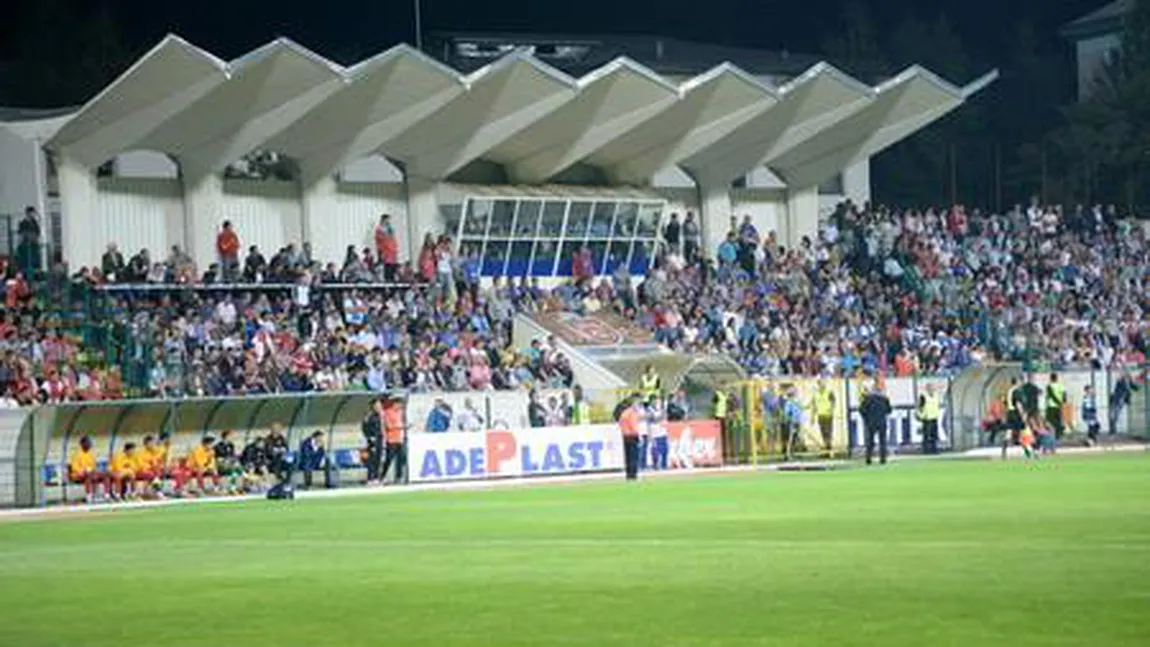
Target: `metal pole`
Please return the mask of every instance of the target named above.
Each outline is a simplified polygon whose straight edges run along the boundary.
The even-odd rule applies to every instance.
[[[957,189],[957,170],[956,147],[955,143],[950,145],[950,182],[951,204],[953,205],[958,204]]]
[[[421,0],[413,0],[414,8],[414,24],[416,49],[423,52],[421,19]]]
[[[994,150],[995,174],[995,209],[999,214],[1002,210],[1002,171],[1001,144],[996,141]]]

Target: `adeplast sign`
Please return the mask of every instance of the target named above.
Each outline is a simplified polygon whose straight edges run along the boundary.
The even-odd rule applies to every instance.
[[[461,432],[411,435],[408,442],[410,477],[413,482],[529,476],[615,470],[623,467],[622,445],[619,433],[614,425],[591,425],[575,427],[556,427],[510,430],[493,430],[482,433]]]

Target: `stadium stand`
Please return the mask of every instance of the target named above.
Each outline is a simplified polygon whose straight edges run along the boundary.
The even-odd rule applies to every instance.
[[[637,284],[622,265],[610,277],[580,276],[545,289],[534,279],[507,277],[482,288],[473,256],[456,257],[449,237],[427,240],[416,262],[387,270],[379,255],[350,247],[341,267],[316,263],[306,246],[281,248],[268,263],[257,248],[248,249],[233,284],[223,284],[219,265],[197,277],[178,248],[155,264],[143,249],[125,263],[111,245],[100,269],[82,268],[70,277],[62,266],[32,280],[8,266],[4,286],[5,312],[0,317],[0,385],[8,404],[112,399],[127,396],[167,397],[395,388],[448,391],[571,386],[572,373],[563,355],[511,349],[511,323],[516,312],[612,310],[651,330],[659,342],[684,352],[728,352],[752,375],[951,374],[986,358],[1024,360],[1051,365],[1138,365],[1146,360],[1148,256],[1144,233],[1100,209],[1018,206],[1001,215],[962,208],[893,211],[843,203],[822,226],[817,240],[804,239],[798,248],[786,249],[746,220],[731,219],[730,232],[711,258],[696,258],[698,244],[665,230],[654,271]]]

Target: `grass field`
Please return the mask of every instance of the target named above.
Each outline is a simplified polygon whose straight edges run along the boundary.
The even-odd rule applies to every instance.
[[[405,493],[284,503],[240,502],[132,511],[80,518],[0,523],[0,646],[69,646],[522,645],[1143,645],[1150,644],[1150,454],[1087,458],[1062,457],[1036,464],[943,461],[896,464],[883,469],[796,474],[745,474],[651,480],[631,486],[617,481],[478,491]]]

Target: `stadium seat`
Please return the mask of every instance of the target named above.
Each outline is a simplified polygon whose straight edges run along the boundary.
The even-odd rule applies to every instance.
[[[352,449],[340,449],[335,452],[335,461],[338,468],[342,470],[349,469],[355,469],[365,467],[361,462],[358,450]]]
[[[46,485],[59,485],[61,477],[61,469],[59,465],[53,464],[45,464],[42,468],[42,482]]]

